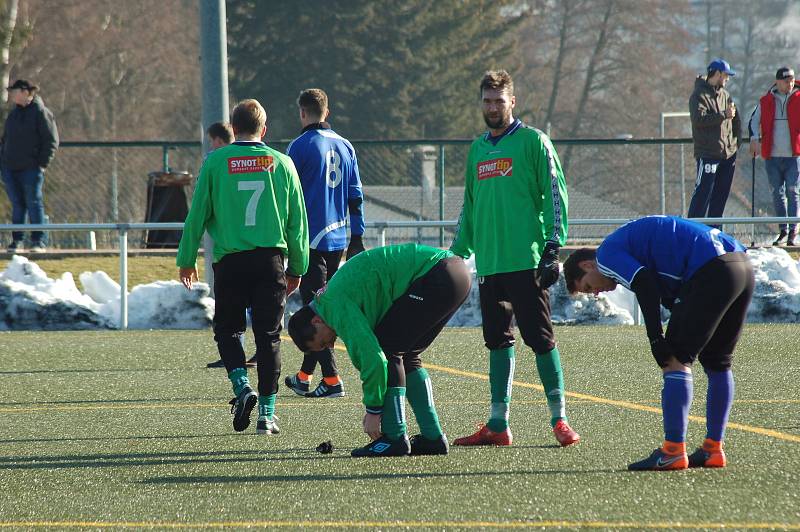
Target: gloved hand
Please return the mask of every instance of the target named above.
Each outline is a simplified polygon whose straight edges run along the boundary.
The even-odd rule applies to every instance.
[[[666,340],[663,336],[650,340],[651,351],[658,365],[663,368],[667,365],[669,360],[673,355],[673,351]]]
[[[540,259],[536,273],[537,280],[542,289],[547,289],[558,281],[560,272],[559,265],[559,246],[556,242],[548,241],[545,246]]]
[[[362,235],[351,235],[350,242],[347,249],[346,254],[346,260],[350,260],[352,257],[365,250],[362,239]]]

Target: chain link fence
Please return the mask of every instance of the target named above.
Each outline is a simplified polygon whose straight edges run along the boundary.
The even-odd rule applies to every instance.
[[[628,140],[597,139],[589,140],[554,141],[567,177],[570,219],[630,218],[659,213],[685,215],[695,184],[696,167],[690,139],[638,139]],[[64,143],[47,171],[45,179],[45,209],[50,223],[69,223],[146,222],[148,174],[155,171],[185,171],[196,177],[203,156],[199,142],[120,142],[116,143]],[[365,197],[364,214],[367,221],[457,220],[463,199],[464,167],[471,140],[435,140],[431,141],[355,141]],[[755,216],[774,215],[772,199],[761,159],[755,163],[755,186],[753,190],[752,161],[744,145],[740,151],[733,187],[725,212],[727,216],[750,216],[754,191]],[[387,233],[388,243],[417,241],[433,245],[448,246],[453,238],[453,229],[427,228],[416,229],[392,228]],[[770,242],[777,230],[775,225],[758,224],[725,227],[746,244]],[[569,231],[570,244],[596,243],[615,228],[602,226],[575,226]],[[89,244],[85,233],[54,232],[50,236],[51,248],[86,248]],[[114,234],[97,233],[97,248],[115,248],[117,244]],[[10,221],[10,208],[6,195],[0,196],[0,220]],[[131,233],[131,247],[143,247],[145,240],[144,233]],[[368,245],[378,245],[379,232],[369,229],[366,238]],[[269,143],[284,152],[288,142]],[[191,187],[186,188],[187,199],[191,198]]]

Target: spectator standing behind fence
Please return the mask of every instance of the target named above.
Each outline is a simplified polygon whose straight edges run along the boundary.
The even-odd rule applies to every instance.
[[[336,272],[346,248],[346,260],[364,250],[362,239],[365,227],[362,212],[363,195],[355,149],[350,142],[334,132],[326,121],[329,115],[328,98],[324,90],[313,88],[301,91],[297,101],[303,133],[289,145],[287,152],[294,162],[301,180],[309,223],[310,250],[308,271],[303,277],[300,287],[300,293],[304,305],[309,304],[317,291],[324,287]],[[333,349],[327,347],[320,350],[305,352],[299,373],[285,377],[285,384],[298,395],[319,398],[332,398],[345,396],[343,384],[338,373]],[[310,391],[310,383],[318,362],[323,378],[314,390]],[[350,241],[348,246],[346,222],[348,210],[350,217]]]
[[[790,67],[780,67],[776,73],[776,82],[759,101],[754,110],[749,123],[750,143],[750,151],[753,156],[761,155],[764,160],[768,180],[771,187],[776,217],[798,217],[800,162],[800,90],[795,85],[795,73]],[[791,246],[795,245],[797,224],[780,224],[780,233],[772,245],[784,243]]]
[[[44,172],[51,161],[60,143],[56,124],[53,114],[45,105],[38,93],[39,87],[26,80],[20,79],[6,89],[14,106],[5,123],[0,158],[3,182],[12,208],[12,224],[24,224],[27,215],[31,224],[41,224],[45,222],[43,195]],[[30,252],[43,252],[47,243],[45,233],[41,231],[32,231]],[[22,250],[24,233],[20,231],[13,231],[12,240],[7,249],[10,254]]]
[[[688,211],[688,217],[722,217],[727,199],[731,188],[741,128],[740,118],[730,95],[725,88],[729,78],[735,75],[728,62],[717,58],[707,66],[707,76],[700,76],[696,79],[694,90],[689,101],[694,147],[694,155],[697,161],[697,170],[695,187]]]

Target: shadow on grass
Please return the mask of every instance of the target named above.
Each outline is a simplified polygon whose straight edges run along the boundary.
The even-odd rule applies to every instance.
[[[106,437],[77,437],[71,438],[67,437],[61,438],[30,438],[8,439],[0,439],[0,444],[5,443],[43,443],[60,442],[83,441],[102,441],[125,440],[172,440],[195,439],[211,438],[232,437],[242,437],[242,435],[234,433],[226,433],[222,434],[208,434],[186,435],[130,436]],[[0,458],[0,463],[4,461],[4,458]]]
[[[207,483],[213,484],[228,483],[299,482],[338,482],[350,480],[358,481],[365,480],[412,479],[489,477],[499,476],[503,477],[516,476],[551,475],[572,475],[582,477],[587,475],[628,474],[626,470],[619,469],[575,470],[544,470],[493,471],[477,472],[418,472],[396,473],[378,473],[343,475],[339,474],[331,475],[312,474],[308,475],[267,475],[245,476],[200,476],[156,477],[141,481],[142,484],[184,484]],[[398,458],[398,460],[413,460],[413,458]]]
[[[93,404],[135,404],[152,403],[156,406],[164,403],[175,402],[182,404],[186,404],[194,401],[215,402],[219,402],[220,406],[225,406],[219,397],[197,397],[193,398],[183,397],[177,397],[175,398],[153,398],[131,399],[109,399],[77,400],[47,401],[13,402],[0,402],[0,406],[31,406],[54,405],[70,405]]]
[[[0,371],[0,375],[16,375],[50,373],[54,374],[63,373],[120,373],[143,372],[166,371],[162,368],[121,368],[118,367],[111,369],[104,368],[100,369],[95,368],[79,369],[32,369],[26,370]]]
[[[318,459],[319,455],[315,449],[286,449],[284,450],[255,450],[196,452],[148,453],[102,454],[55,456],[38,456],[0,457],[0,470],[69,469],[164,465],[216,463],[232,463],[307,460]],[[349,458],[349,457],[333,455],[327,458]]]

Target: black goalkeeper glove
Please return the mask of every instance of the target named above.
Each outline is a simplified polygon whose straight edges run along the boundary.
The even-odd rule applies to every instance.
[[[670,359],[673,355],[673,351],[664,337],[662,336],[650,340],[651,350],[653,356],[660,368],[666,367]]]
[[[542,289],[547,289],[558,281],[560,272],[559,265],[559,250],[560,246],[556,243],[552,241],[548,241],[545,246],[540,259],[536,273],[537,281]]]
[[[361,235],[351,235],[350,242],[347,249],[346,254],[346,260],[349,260],[360,252],[365,251]]]

